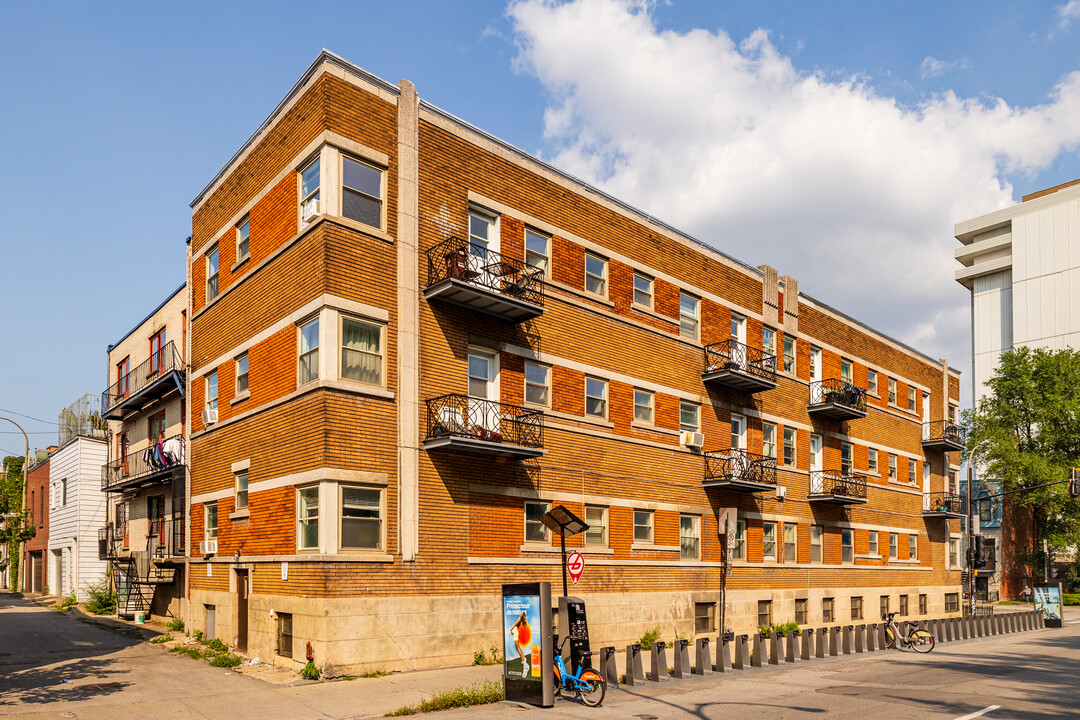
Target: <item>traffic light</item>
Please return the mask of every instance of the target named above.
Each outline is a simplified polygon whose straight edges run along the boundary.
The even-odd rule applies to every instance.
[[[973,567],[977,569],[985,568],[987,564],[984,555],[985,546],[983,536],[976,535],[974,539],[974,558]]]
[[[1073,468],[1070,475],[1069,492],[1070,497],[1076,498],[1080,497],[1080,468]]]

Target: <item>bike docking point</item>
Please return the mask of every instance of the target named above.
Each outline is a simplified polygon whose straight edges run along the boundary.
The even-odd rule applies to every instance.
[[[677,679],[688,679],[691,675],[691,669],[689,657],[689,641],[686,639],[678,639],[674,641],[673,651],[674,655],[674,662],[673,677]]]
[[[600,664],[605,681],[606,686],[611,689],[619,689],[617,664],[615,656],[616,650],[614,646],[606,646],[599,649],[599,656]]]
[[[692,672],[697,675],[702,676],[713,674],[713,662],[711,656],[709,637],[696,638],[695,645],[695,665]]]
[[[806,628],[802,630],[801,653],[801,659],[807,661],[811,660],[814,656],[813,647],[813,643],[815,632],[813,628]]]
[[[769,652],[768,665],[778,665],[783,662],[782,655],[782,649],[780,633],[774,630],[771,634],[769,640]]]
[[[732,666],[735,670],[745,670],[750,660],[749,655],[748,642],[749,636],[744,634],[737,636],[736,642],[735,655]]]
[[[827,637],[829,630],[828,628],[821,628],[816,631],[815,656],[818,659],[822,659],[826,657],[827,651]]]
[[[666,642],[657,640],[653,642],[651,650],[651,670],[649,680],[656,682],[667,682],[669,678],[667,670]]]
[[[861,654],[865,652],[865,646],[866,624],[859,624],[854,627],[854,652],[857,654]]]
[[[830,628],[829,629],[829,656],[836,657],[840,655],[840,650],[841,626],[835,626]]]
[[[626,669],[624,680],[626,685],[635,686],[645,685],[640,644],[635,643],[626,646],[625,670]]]
[[[719,645],[717,649],[717,657],[715,667],[717,673],[724,673],[732,671],[731,646],[735,639],[734,633],[722,633],[719,637]]]
[[[765,642],[765,635],[759,632],[754,634],[753,645],[750,662],[751,666],[755,668],[761,668],[763,665],[763,657],[767,652]]]
[[[876,643],[878,631],[878,623],[872,623],[866,626],[866,635],[865,639],[866,643],[866,652],[871,653],[876,652],[878,648]]]
[[[795,630],[788,630],[785,635],[785,647],[786,651],[785,656],[785,661],[788,663],[794,663],[800,659],[799,653],[797,648],[799,636],[795,634]]]

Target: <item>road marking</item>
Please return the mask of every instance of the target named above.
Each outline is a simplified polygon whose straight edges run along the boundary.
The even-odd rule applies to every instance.
[[[997,705],[991,705],[981,710],[955,719],[956,720],[973,720],[1001,707]]]

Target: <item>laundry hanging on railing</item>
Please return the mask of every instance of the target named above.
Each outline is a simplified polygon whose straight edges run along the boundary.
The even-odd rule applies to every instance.
[[[182,439],[176,438],[170,438],[150,445],[143,453],[142,459],[150,468],[156,471],[184,464],[184,444]]]

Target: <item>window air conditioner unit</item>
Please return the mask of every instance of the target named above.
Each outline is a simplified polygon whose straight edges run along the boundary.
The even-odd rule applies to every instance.
[[[217,553],[218,540],[214,539],[212,540],[208,540],[200,541],[199,547],[200,549],[200,554],[204,556],[212,555]]]
[[[312,221],[319,213],[319,198],[312,198],[305,203],[303,207],[303,221],[306,223]]]
[[[681,441],[685,446],[696,449],[700,449],[703,447],[705,440],[704,434],[699,432],[682,431],[681,436]]]
[[[218,422],[218,410],[207,410],[202,412],[202,421],[205,427]]]

